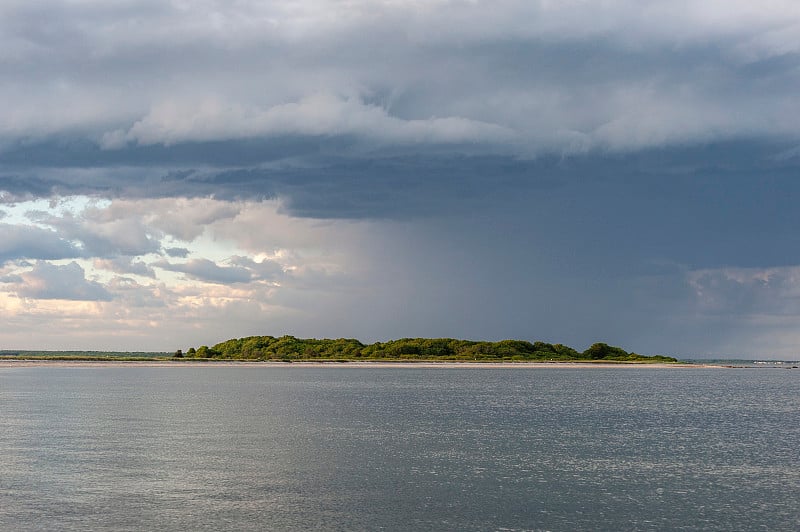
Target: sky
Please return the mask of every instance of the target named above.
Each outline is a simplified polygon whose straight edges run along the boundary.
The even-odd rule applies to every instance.
[[[261,1],[95,0],[3,0],[0,14],[0,349],[170,351],[252,335],[358,339],[368,342],[405,337],[510,338],[564,343],[580,350],[601,340],[639,353],[695,357],[747,356],[798,360],[800,331],[800,4],[793,0],[593,0],[303,0]]]

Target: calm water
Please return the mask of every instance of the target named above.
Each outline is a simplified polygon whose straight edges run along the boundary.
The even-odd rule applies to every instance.
[[[252,368],[39,367],[0,369],[0,530],[597,530],[798,530],[800,526],[800,370],[605,368],[598,369],[370,368]]]

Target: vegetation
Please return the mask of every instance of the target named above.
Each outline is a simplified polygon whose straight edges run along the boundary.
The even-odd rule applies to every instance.
[[[158,352],[121,352],[99,351],[44,351],[22,350],[18,351],[4,350],[0,350],[0,358],[12,358],[30,360],[52,360],[75,361],[143,361],[162,360],[168,357],[168,353]]]
[[[96,361],[209,360],[219,359],[234,360],[275,360],[287,362],[309,360],[332,361],[475,361],[484,362],[514,361],[547,362],[570,362],[575,361],[633,363],[675,363],[677,359],[665,356],[644,356],[602,343],[596,343],[582,352],[561,344],[553,344],[537,341],[505,340],[496,342],[474,341],[444,338],[435,339],[411,338],[365,344],[355,339],[301,339],[290,336],[255,336],[225,341],[210,347],[205,345],[172,353],[156,352],[48,351],[0,351],[0,357],[35,360]]]
[[[597,342],[582,353],[564,345],[516,340],[506,340],[495,342],[473,341],[443,338],[438,339],[408,338],[366,345],[355,339],[301,339],[290,336],[275,337],[269,336],[254,336],[226,341],[210,347],[204,346],[176,352],[175,358],[202,359],[270,360],[296,361],[303,360],[359,360],[456,361],[540,361],[645,362],[675,363],[677,359],[661,355],[647,356],[627,352],[620,348]]]

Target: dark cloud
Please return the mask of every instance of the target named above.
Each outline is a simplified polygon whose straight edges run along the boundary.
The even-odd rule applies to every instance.
[[[757,171],[772,175],[781,169],[737,157],[737,144],[754,140],[784,147],[800,135],[794,114],[798,101],[800,43],[790,30],[800,15],[789,3],[766,14],[742,3],[727,5],[724,20],[668,2],[582,6],[505,1],[498,5],[451,3],[431,5],[423,11],[411,4],[376,2],[346,9],[333,2],[287,10],[275,4],[243,2],[232,6],[207,6],[192,14],[171,5],[104,6],[50,5],[59,23],[40,22],[41,9],[15,4],[3,13],[10,91],[17,94],[13,130],[1,131],[0,189],[8,200],[70,194],[94,194],[110,197],[153,197],[282,198],[289,213],[306,217],[403,219],[477,208],[475,204],[507,192],[534,195],[554,182],[633,177],[658,188],[658,178],[671,182],[682,164],[694,164],[694,175],[702,175],[696,155],[710,145],[709,166],[723,165],[727,156],[744,163],[733,187],[754,187]],[[676,190],[692,194],[691,186],[679,184]],[[752,170],[751,184],[740,175]]]
[[[314,308],[325,315],[308,334],[353,327],[371,334],[512,336],[578,343],[599,338],[629,340],[635,350],[665,344],[708,348],[735,329],[750,331],[734,306],[769,315],[770,304],[796,312],[783,298],[791,292],[788,280],[773,291],[720,274],[724,269],[790,268],[800,263],[798,180],[800,12],[795,2],[777,1],[768,9],[741,0],[695,7],[669,1],[596,3],[505,0],[494,2],[324,2],[283,4],[248,1],[185,8],[165,2],[114,3],[5,2],[0,10],[0,45],[3,76],[0,116],[0,204],[70,195],[151,200],[148,214],[132,203],[70,215],[49,211],[30,218],[46,228],[0,224],[0,261],[92,257],[110,271],[152,277],[155,272],[134,257],[151,254],[187,259],[192,242],[212,226],[237,219],[240,200],[276,199],[292,217],[365,223],[378,233],[370,246],[343,248],[376,270],[340,291],[337,276],[301,277],[270,262],[235,256],[223,264],[203,259],[159,262],[156,267],[215,284],[286,281],[284,308]],[[47,270],[38,262],[29,279],[84,274],[75,270]],[[718,308],[698,303],[696,289],[716,287]],[[149,300],[146,291],[119,278],[119,292]],[[194,203],[193,212],[179,207],[180,198],[213,198],[228,204]],[[316,304],[323,286],[334,293],[324,307]],[[274,252],[266,237],[253,252]]]
[[[76,258],[84,255],[83,250],[54,231],[32,226],[8,224],[0,223],[0,263],[21,259],[55,259]]]
[[[189,254],[189,250],[185,248],[175,247],[165,248],[164,251],[168,256],[175,258],[186,258]]]
[[[219,266],[214,262],[207,259],[192,259],[183,263],[171,263],[167,261],[159,261],[153,265],[162,269],[186,274],[190,278],[202,281],[221,284],[244,283],[252,281],[254,277],[253,273],[250,269],[240,266]]]
[[[267,259],[256,261],[247,257],[235,256],[229,259],[230,266],[221,266],[214,262],[206,259],[194,259],[181,263],[173,263],[161,260],[153,265],[165,270],[183,273],[193,279],[207,282],[223,284],[246,283],[254,281],[274,281],[283,273],[282,268],[278,263]]]
[[[61,182],[35,176],[27,176],[3,175],[0,172],[0,202],[5,203],[12,203],[25,200],[44,197],[49,197],[66,188]]]
[[[94,264],[95,268],[106,270],[121,274],[132,274],[155,279],[156,278],[155,271],[144,262],[140,260],[135,260],[128,257],[120,257],[113,259],[95,259]]]
[[[601,257],[618,272],[618,261],[626,263],[668,259],[699,268],[733,265],[746,267],[795,264],[800,258],[793,229],[800,221],[794,203],[800,160],[785,156],[796,144],[746,140],[736,142],[703,144],[623,153],[591,153],[560,157],[548,156],[526,159],[504,156],[396,154],[368,157],[315,156],[300,163],[269,166],[175,170],[165,178],[126,183],[129,197],[208,196],[233,200],[280,196],[284,209],[293,216],[319,218],[410,220],[446,216],[517,218],[518,235],[547,233],[545,245],[554,253],[576,257],[570,267],[592,269],[590,257]],[[65,238],[80,240],[98,256],[152,252],[159,246],[144,226],[108,225],[103,232],[93,221],[53,220]],[[180,231],[188,237],[202,229],[202,211],[162,226],[166,229],[187,225],[190,229]]]
[[[798,125],[786,115],[796,107],[800,44],[793,31],[800,14],[789,2],[767,12],[739,3],[726,3],[724,18],[672,2],[546,5],[534,2],[505,1],[498,4],[441,3],[423,8],[407,3],[375,2],[354,7],[327,2],[287,10],[275,4],[241,2],[228,6],[205,6],[190,13],[175,6],[98,7],[96,14],[81,6],[45,2],[47,16],[20,4],[4,9],[0,44],[5,52],[3,98],[16,104],[4,114],[0,134],[10,164],[66,165],[88,160],[86,144],[137,148],[143,160],[179,162],[198,155],[190,142],[219,143],[256,144],[267,137],[283,156],[297,156],[315,138],[324,151],[351,137],[360,150],[399,146],[424,151],[468,143],[481,155],[499,149],[517,154],[570,153],[599,148],[617,151],[701,141],[723,141],[747,135],[798,135]],[[89,164],[109,165],[121,157],[111,148]],[[53,148],[44,153],[30,144],[48,142]],[[216,158],[242,156],[229,149]]]

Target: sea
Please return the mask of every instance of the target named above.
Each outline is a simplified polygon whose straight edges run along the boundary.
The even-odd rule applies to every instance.
[[[302,367],[92,366],[64,367],[46,364],[35,367],[0,366],[0,531],[364,530],[553,531],[596,530],[800,530],[800,370],[785,366],[740,368],[562,367],[523,366],[508,368],[463,365],[440,367]]]

